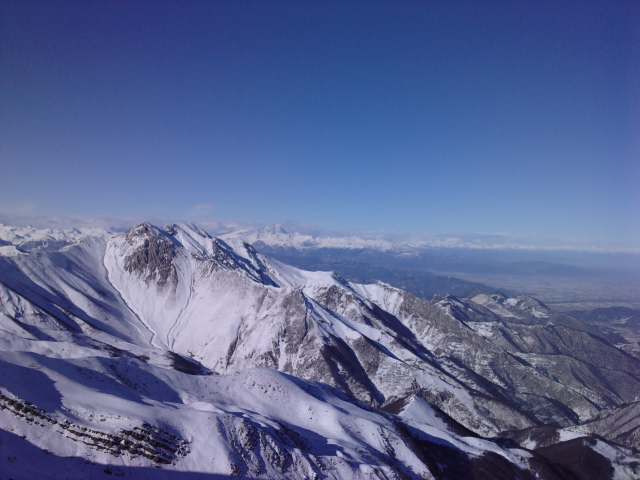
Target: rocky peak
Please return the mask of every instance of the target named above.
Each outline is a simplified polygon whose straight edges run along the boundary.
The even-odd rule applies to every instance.
[[[522,319],[527,318],[547,318],[551,316],[551,311],[546,305],[536,298],[524,295],[512,297],[508,297],[501,293],[495,293],[493,294],[479,294],[469,299],[474,303],[483,307],[502,317]]]
[[[524,295],[511,298],[507,298],[504,303],[523,312],[525,312],[537,318],[546,318],[550,316],[551,312],[548,306],[536,298]]]
[[[464,322],[475,321],[484,321],[482,322],[498,320],[492,311],[482,307],[472,301],[461,299],[452,295],[447,295],[445,296],[434,300],[434,305],[455,318]]]
[[[146,282],[155,281],[162,286],[170,283],[174,285],[177,283],[177,272],[173,261],[176,254],[176,245],[171,235],[148,223],[143,223],[129,230],[126,235],[126,240],[133,248],[125,258],[124,269],[130,273],[135,273],[143,277]]]

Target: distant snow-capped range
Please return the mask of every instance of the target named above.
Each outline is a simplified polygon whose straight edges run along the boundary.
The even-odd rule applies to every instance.
[[[603,252],[640,253],[640,249],[631,247],[580,244],[564,242],[540,241],[530,241],[506,235],[474,234],[451,235],[447,234],[416,236],[406,237],[376,234],[362,234],[358,235],[314,232],[299,228],[275,224],[259,227],[231,227],[221,224],[210,230],[225,239],[241,239],[250,243],[260,243],[270,247],[279,248],[308,249],[369,249],[389,252],[410,253],[430,248],[449,248],[483,250],[557,250]]]
[[[306,248],[333,248],[356,249],[367,248],[387,251],[397,249],[403,246],[419,246],[402,242],[395,242],[388,239],[350,235],[327,235],[306,233],[289,229],[280,224],[275,224],[257,228],[251,227],[232,230],[222,234],[221,237],[229,240],[238,239],[252,243],[261,243],[272,247],[295,248],[301,249]]]
[[[364,249],[405,254],[418,253],[426,249],[508,250],[533,251],[568,251],[602,253],[621,253],[640,254],[640,247],[626,245],[594,244],[522,237],[504,234],[476,234],[472,233],[407,235],[392,233],[380,233],[362,232],[354,233],[334,231],[293,224],[274,224],[260,225],[218,221],[192,222],[215,236],[229,240],[239,240],[251,243],[258,243],[272,248],[305,249],[334,249],[355,250]],[[97,235],[101,232],[123,232],[140,222],[133,220],[111,218],[91,219],[81,219],[62,217],[19,217],[0,215],[0,232],[4,237],[14,235],[30,236],[37,231],[39,235],[46,235],[42,240],[53,241],[60,240],[59,235],[75,238],[88,235]],[[173,223],[156,221],[154,223]]]

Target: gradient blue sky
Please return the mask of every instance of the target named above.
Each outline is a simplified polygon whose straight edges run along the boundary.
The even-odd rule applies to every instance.
[[[632,244],[640,243],[640,20],[640,1],[565,2],[241,2],[79,1],[4,1],[0,6],[0,210],[87,216],[205,216],[251,222],[295,221],[332,228],[411,232],[465,232],[506,233]]]

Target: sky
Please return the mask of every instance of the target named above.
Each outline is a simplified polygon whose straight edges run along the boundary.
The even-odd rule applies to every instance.
[[[333,229],[420,233],[470,232],[549,237],[640,246],[640,1],[374,2],[117,1],[20,1],[0,2],[0,211],[24,214],[127,217],[136,216],[231,220],[243,222],[299,222]]]

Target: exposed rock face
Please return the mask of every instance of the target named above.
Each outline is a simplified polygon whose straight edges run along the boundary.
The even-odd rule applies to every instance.
[[[471,301],[486,308],[500,316],[519,319],[526,318],[547,318],[551,316],[551,311],[542,301],[530,296],[526,296],[508,297],[503,294],[498,293],[490,295],[480,294],[472,297]]]
[[[103,452],[115,457],[127,456],[131,458],[143,457],[157,464],[172,464],[189,453],[189,443],[175,435],[162,429],[145,423],[139,426],[135,426],[130,429],[112,433],[90,428],[64,420],[57,419],[32,403],[18,398],[12,398],[0,393],[0,409],[9,413],[31,424],[52,430],[60,436],[82,444],[92,449]]]
[[[640,402],[635,402],[614,409],[610,411],[603,412],[593,419],[582,424],[576,431],[587,432],[609,439],[617,443],[633,448],[640,451]]]
[[[636,445],[638,411],[631,403],[640,395],[640,360],[550,311],[546,306],[531,297],[481,296],[465,299],[448,296],[429,302],[385,284],[358,285],[325,272],[305,272],[261,255],[244,242],[227,243],[191,226],[176,225],[161,229],[144,223],[125,234],[67,243],[59,250],[0,257],[0,401],[0,425],[56,453],[57,458],[82,456],[102,464],[136,468],[153,464],[184,471],[200,471],[259,478],[448,478],[471,470],[477,478],[575,478],[556,468],[559,459],[519,449],[515,443],[486,440],[503,432],[526,448],[551,446],[572,436],[595,434],[629,445]],[[617,471],[634,472],[625,450],[603,455],[607,443],[589,447]]]
[[[176,262],[180,271],[198,272],[179,280],[184,292],[165,325],[173,325],[166,342],[182,353],[193,355],[205,366],[222,373],[253,366],[277,368],[306,379],[326,382],[370,405],[385,405],[418,389],[437,406],[474,431],[487,434],[545,424],[567,426],[583,421],[599,411],[632,401],[640,390],[640,381],[633,373],[640,370],[640,362],[594,335],[555,322],[549,308],[532,297],[509,298],[501,294],[478,295],[469,301],[449,296],[431,303],[383,284],[363,288],[327,274],[311,276],[260,256],[246,243],[235,247],[197,232],[175,228],[171,232],[159,231],[157,235],[169,235],[177,246]],[[228,298],[235,306],[210,317],[204,288],[212,298]],[[145,320],[158,332],[157,310]],[[139,299],[125,297],[128,304],[138,311]],[[195,339],[190,328],[201,332]],[[208,329],[209,321],[220,328]]]
[[[607,444],[601,440],[593,437],[582,437],[537,449],[536,453],[550,462],[555,466],[556,470],[562,472],[564,476],[590,480],[629,478],[637,478],[640,474],[640,463],[637,458],[630,457],[630,452],[625,449]]]
[[[158,285],[163,286],[167,284],[174,285],[178,282],[176,268],[173,262],[175,255],[175,247],[174,243],[169,235],[163,234],[153,227],[147,224],[143,224],[128,232],[126,239],[129,244],[136,247],[125,259],[125,268],[127,272],[136,274],[144,278],[145,282],[156,281]]]
[[[501,434],[520,443],[532,447],[544,447],[556,444],[561,441],[587,435],[593,435],[604,438],[621,445],[640,451],[640,402],[635,402],[601,412],[593,418],[578,424],[562,428],[547,426],[530,428],[522,430],[505,432]]]

